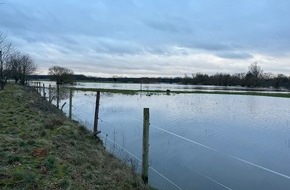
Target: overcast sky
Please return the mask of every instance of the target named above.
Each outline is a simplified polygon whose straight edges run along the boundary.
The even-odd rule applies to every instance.
[[[43,0],[0,0],[5,4],[0,4],[0,31],[8,35],[9,39],[21,51],[30,54],[36,61],[39,73],[46,74],[49,67],[56,65],[70,68],[76,73],[98,76],[105,76],[110,77],[114,75],[121,76],[184,76],[185,73],[189,74],[199,72],[211,74],[219,72],[234,73],[247,71],[249,64],[256,62],[262,67],[265,72],[290,74],[290,0],[204,0],[200,1],[192,0]]]

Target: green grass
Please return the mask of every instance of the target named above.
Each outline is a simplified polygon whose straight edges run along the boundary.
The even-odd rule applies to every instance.
[[[105,189],[118,189],[122,190],[133,189],[149,189],[135,173],[123,163],[110,154],[106,152],[101,142],[77,123],[67,119],[62,112],[37,95],[35,91],[30,88],[9,84],[0,93],[0,189]]]

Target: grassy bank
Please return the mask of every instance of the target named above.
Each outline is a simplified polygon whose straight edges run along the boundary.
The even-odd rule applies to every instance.
[[[110,154],[105,151],[100,141],[94,137],[78,124],[67,119],[64,114],[37,95],[35,91],[26,87],[9,84],[4,91],[0,91],[0,189],[125,189],[148,189],[142,182],[139,176],[134,173],[133,171]]]

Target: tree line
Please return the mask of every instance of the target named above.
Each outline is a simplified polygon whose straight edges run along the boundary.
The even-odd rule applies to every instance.
[[[9,78],[10,79],[14,79],[16,83],[20,83],[22,85],[26,84],[27,80],[28,82],[28,77],[36,71],[36,64],[35,64],[33,59],[28,54],[24,54],[21,52],[15,49],[11,43],[7,42],[6,36],[1,33],[0,34],[0,90],[3,90]]]
[[[232,86],[255,87],[268,87],[281,88],[281,87],[285,88],[290,89],[290,78],[283,74],[279,74],[275,75],[271,73],[264,73],[261,67],[256,63],[252,63],[249,67],[247,72],[245,73],[228,74],[224,73],[217,73],[213,75],[209,75],[201,73],[195,73],[190,77],[186,75],[182,78],[181,82],[182,84],[205,85],[228,86]]]
[[[256,63],[252,63],[249,67],[247,73],[226,74],[228,73],[217,73],[213,75],[198,73],[193,74],[190,76],[186,75],[183,77],[177,77],[173,78],[165,77],[142,77],[138,78],[132,77],[120,77],[116,76],[108,78],[101,77],[97,77],[81,75],[73,75],[73,72],[67,72],[71,75],[65,75],[69,80],[60,81],[60,83],[66,82],[71,83],[72,79],[79,81],[105,82],[120,83],[168,83],[181,84],[204,85],[229,86],[255,87],[264,87],[285,88],[290,89],[290,77],[285,76],[287,75],[279,74],[275,75],[270,73],[264,73],[261,67]],[[57,75],[53,77],[54,73],[62,73],[66,70],[56,67],[53,67],[49,69],[55,72],[50,72],[49,75],[32,75],[31,78],[35,80],[47,80],[51,79],[57,81]]]

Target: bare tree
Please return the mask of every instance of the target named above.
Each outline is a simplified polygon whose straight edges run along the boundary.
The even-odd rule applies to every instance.
[[[13,48],[12,47],[11,43],[6,43],[5,38],[6,40],[6,35],[3,35],[0,31],[0,90],[3,90],[9,76],[9,71],[7,63],[7,61],[11,53]]]
[[[258,66],[257,62],[255,62],[253,63],[249,66],[249,70],[246,75],[245,80],[245,84],[248,86],[252,86],[256,87],[259,86],[259,82],[260,84],[263,78],[263,71],[260,66]]]
[[[263,71],[260,66],[258,66],[257,62],[252,63],[249,67],[249,69],[248,73],[249,73],[253,76],[258,79],[259,77],[260,79],[263,75]]]
[[[36,68],[36,64],[35,64],[33,59],[28,55],[23,55],[19,52],[14,52],[16,53],[11,54],[9,58],[8,59],[7,64],[9,68],[10,72],[10,77],[14,79],[17,84],[18,80],[22,86],[23,85],[27,82],[29,75],[33,74],[35,72]]]
[[[56,81],[57,84],[72,83],[73,81],[73,71],[69,69],[62,67],[56,66],[52,66],[54,67],[49,68],[49,72],[48,73],[51,77],[52,80]]]
[[[56,92],[57,104],[57,108],[59,108],[59,102],[61,97],[60,92],[60,84],[68,83],[72,83],[73,81],[73,71],[69,69],[62,67],[56,66],[52,66],[54,67],[49,68],[49,72],[48,73],[51,77],[52,80],[56,81],[56,88],[57,86]]]

